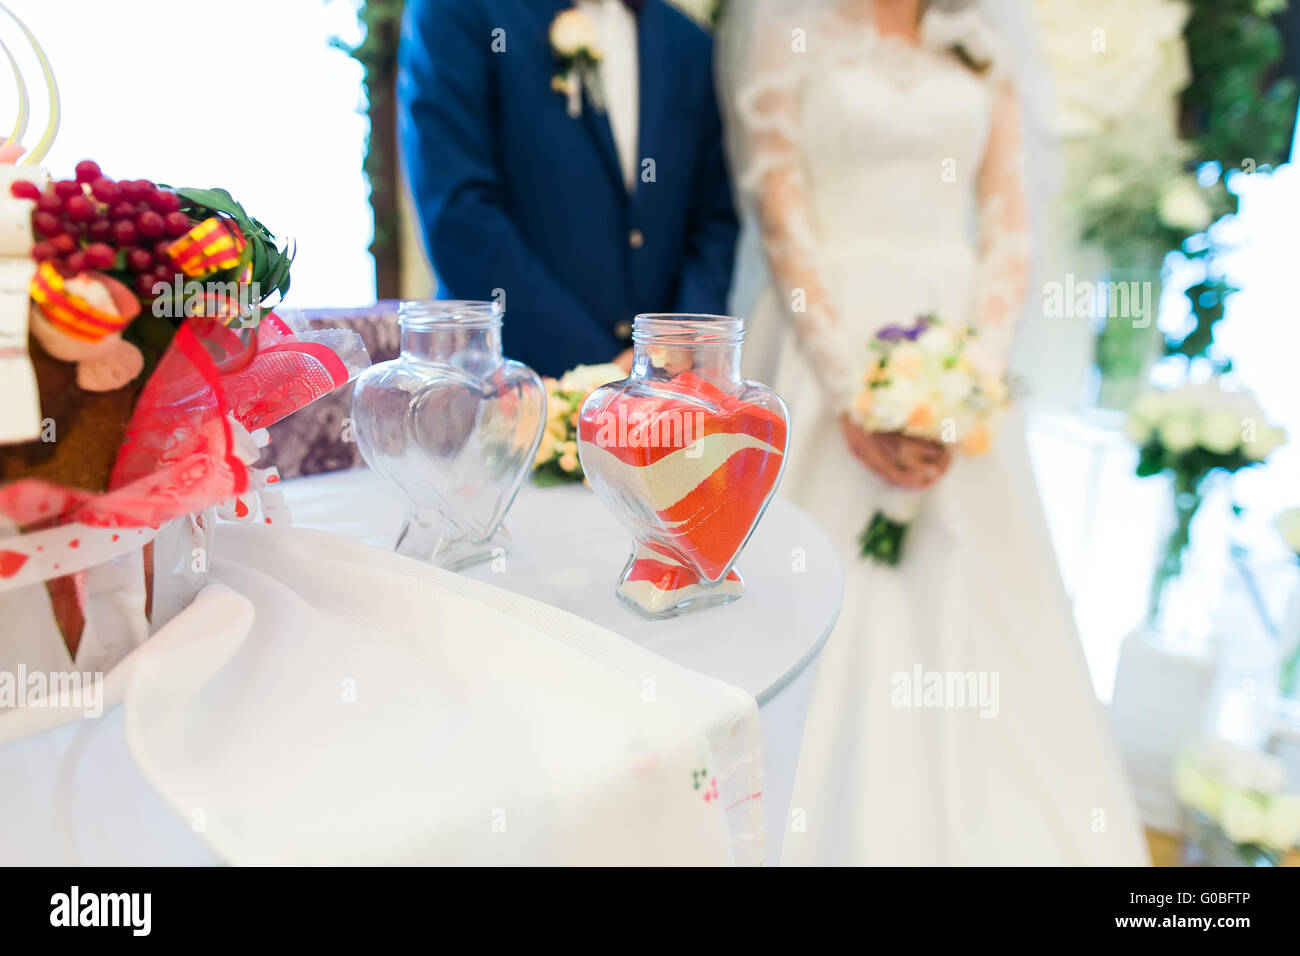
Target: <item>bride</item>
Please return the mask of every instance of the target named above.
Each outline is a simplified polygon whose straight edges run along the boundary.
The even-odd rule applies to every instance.
[[[793,446],[782,488],[830,534],[845,567],[844,609],[820,661],[804,736],[782,858],[786,864],[1144,864],[1147,858],[1133,802],[1089,676],[1053,555],[1027,456],[1022,419],[1009,416],[990,455],[964,459],[929,441],[864,432],[845,416],[875,331],[931,312],[949,322],[977,326],[981,340],[1007,358],[1027,291],[1032,250],[1021,97],[1015,77],[1027,13],[1006,0],[963,3],[916,0],[751,0],[729,4],[718,41],[738,183],[760,233],[770,280],[752,312],[750,355],[758,377],[774,385],[791,406]],[[857,538],[890,486],[926,490],[899,567],[863,561]],[[967,696],[928,691],[952,687],[975,689]]]

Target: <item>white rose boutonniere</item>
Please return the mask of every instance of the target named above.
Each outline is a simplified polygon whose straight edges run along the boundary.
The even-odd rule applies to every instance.
[[[595,25],[585,13],[575,7],[560,12],[551,23],[548,36],[553,53],[561,68],[551,81],[552,89],[566,96],[568,116],[577,119],[581,114],[583,88],[595,109],[603,112],[604,100],[598,68],[603,52],[599,46]]]

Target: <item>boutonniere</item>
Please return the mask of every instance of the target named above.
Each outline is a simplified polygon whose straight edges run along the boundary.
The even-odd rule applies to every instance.
[[[604,109],[604,100],[598,69],[603,53],[599,46],[595,26],[589,17],[576,7],[560,12],[550,24],[549,39],[553,53],[560,65],[560,71],[552,79],[550,88],[566,96],[568,116],[577,119],[581,114],[582,93],[584,86],[594,108],[601,113]]]

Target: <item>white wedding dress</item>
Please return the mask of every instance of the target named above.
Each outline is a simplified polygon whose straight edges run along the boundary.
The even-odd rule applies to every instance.
[[[990,454],[957,460],[926,496],[896,569],[861,560],[857,541],[886,487],[850,454],[837,423],[875,330],[932,311],[949,321],[978,324],[983,340],[1008,353],[1030,268],[1017,97],[997,58],[979,73],[951,52],[954,37],[976,52],[997,43],[969,8],[957,16],[930,10],[923,19],[920,43],[878,34],[872,20],[831,8],[796,25],[768,24],[733,101],[744,137],[738,178],[757,209],[772,282],[753,312],[746,349],[750,375],[771,383],[791,406],[793,446],[781,491],[809,512],[831,536],[845,567],[845,605],[819,663],[784,840],[785,864],[1144,864],[1148,860],[1132,797],[1090,680],[1046,529],[1018,415],[1007,420]]]

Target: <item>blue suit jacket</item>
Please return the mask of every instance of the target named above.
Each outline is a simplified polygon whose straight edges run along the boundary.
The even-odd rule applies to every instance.
[[[505,291],[505,353],[553,376],[576,364],[608,361],[628,345],[629,320],[638,312],[725,312],[737,231],[713,86],[711,36],[663,0],[647,0],[637,14],[640,76],[639,157],[653,160],[654,180],[639,179],[632,195],[624,185],[608,119],[585,101],[581,118],[568,117],[565,98],[550,87],[557,68],[546,34],[554,16],[571,5],[567,0],[407,0],[402,44],[399,89],[403,149],[424,235],[444,298],[487,299]]]

